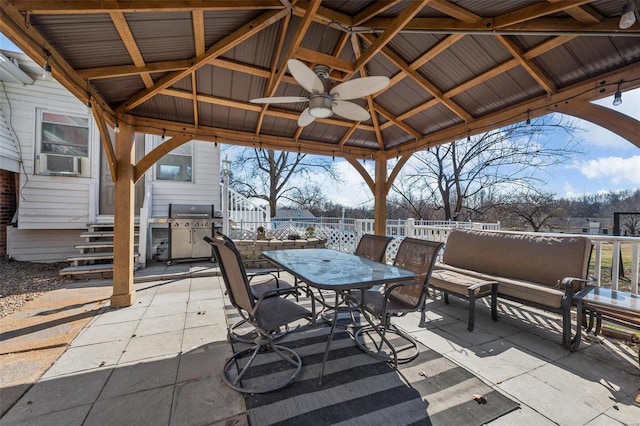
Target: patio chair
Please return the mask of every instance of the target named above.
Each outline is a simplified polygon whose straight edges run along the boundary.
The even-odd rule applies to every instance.
[[[432,241],[405,238],[399,246],[394,265],[415,272],[416,276],[414,281],[407,283],[390,284],[381,289],[374,289],[368,290],[363,293],[353,292],[348,295],[355,303],[362,304],[362,312],[369,325],[358,329],[355,334],[355,340],[360,348],[378,358],[392,362],[394,366],[414,359],[419,355],[418,343],[406,332],[395,325],[392,320],[393,317],[404,316],[411,312],[423,311],[428,291],[428,280],[438,253],[444,243]]]
[[[274,295],[279,293],[268,293],[274,290],[282,290],[280,294],[289,295],[294,295],[298,302],[298,293],[289,282],[280,279],[278,272],[270,270],[250,273],[246,273],[254,299],[257,300],[267,293]],[[228,327],[228,338],[230,342],[235,341],[246,343],[253,343],[258,336],[255,328],[241,335],[240,328],[247,323],[247,316],[244,311],[240,311],[241,319]],[[277,330],[274,332],[273,339],[278,339],[288,333],[288,326],[285,326],[283,330]],[[219,234],[225,242],[231,245],[237,250],[234,242],[230,238],[223,234]],[[203,239],[214,247],[215,241],[206,235]],[[246,265],[245,260],[242,265]]]
[[[279,389],[293,382],[301,371],[302,361],[299,355],[292,349],[274,343],[274,332],[284,326],[302,319],[307,319],[315,324],[315,318],[312,312],[292,301],[281,296],[292,289],[275,289],[264,293],[256,300],[252,291],[240,254],[235,246],[227,241],[216,239],[208,239],[219,263],[224,283],[231,303],[240,312],[246,314],[246,321],[254,327],[258,335],[252,347],[235,352],[226,362],[223,369],[223,380],[230,388],[243,393],[265,393]],[[268,379],[252,379],[251,369],[258,356],[269,358],[269,363],[273,365],[273,374],[268,375]],[[264,368],[264,362],[257,361],[256,368]]]
[[[388,244],[394,239],[391,237],[370,234],[364,234],[361,238],[353,254],[379,262],[384,262],[386,251]],[[350,312],[350,322],[338,320],[337,326],[344,328],[357,326],[361,325],[356,320],[352,312]],[[322,316],[325,321],[331,322],[333,314],[331,308],[328,308],[323,311]],[[323,294],[320,291],[320,296],[324,305],[326,305]]]

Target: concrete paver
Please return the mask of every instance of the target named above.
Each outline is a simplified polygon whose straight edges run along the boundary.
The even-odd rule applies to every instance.
[[[161,280],[147,269],[141,281],[136,276],[136,304],[128,309],[109,310],[110,283],[76,283],[75,287],[48,294],[28,305],[20,313],[0,320],[0,328],[8,338],[1,342],[3,412],[17,401],[1,420],[2,425],[33,424],[47,425],[171,424],[248,425],[243,396],[223,385],[221,378],[222,365],[231,354],[231,346],[226,342],[223,285],[210,266],[180,264],[151,268],[167,279]],[[468,369],[490,385],[520,402],[522,408],[497,419],[495,425],[528,424],[632,424],[640,419],[640,408],[635,400],[640,382],[636,350],[607,340],[587,342],[574,354],[560,346],[559,317],[514,305],[500,305],[500,321],[492,322],[486,304],[478,303],[475,332],[466,331],[466,302],[453,299],[451,305],[429,300],[423,323],[417,313],[397,320],[421,342]],[[318,373],[303,370],[302,377]],[[73,295],[70,303],[64,298]]]

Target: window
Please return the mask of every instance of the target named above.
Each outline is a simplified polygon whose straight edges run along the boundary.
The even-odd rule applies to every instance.
[[[160,159],[156,164],[156,179],[161,180],[184,181],[191,182],[193,177],[192,158],[192,142],[187,142],[172,151]]]
[[[89,117],[68,115],[39,110],[38,119],[38,138],[39,146],[37,168],[38,174],[69,176],[90,176],[89,145]]]

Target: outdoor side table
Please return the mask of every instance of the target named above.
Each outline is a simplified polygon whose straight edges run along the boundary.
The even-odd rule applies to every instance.
[[[492,319],[497,322],[497,302],[498,282],[484,280],[468,276],[457,272],[444,269],[437,269],[432,272],[429,282],[429,286],[442,291],[445,303],[449,304],[449,293],[469,301],[468,324],[467,329],[473,332],[475,325],[475,304],[476,300],[489,296],[491,297],[490,303]]]
[[[587,326],[587,332],[589,332],[593,326],[594,318],[596,323],[595,334],[599,334],[601,330],[603,318],[614,323],[640,331],[640,296],[632,293],[621,291],[612,290],[607,288],[592,286],[587,286],[574,296],[577,303],[577,332],[575,340],[571,348],[572,352],[576,350],[580,343],[581,328],[583,320],[582,317],[585,313],[590,317]]]

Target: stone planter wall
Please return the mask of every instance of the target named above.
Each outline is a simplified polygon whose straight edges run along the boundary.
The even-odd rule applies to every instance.
[[[271,250],[301,249],[308,248],[325,248],[326,244],[326,240],[314,238],[309,239],[287,240],[235,240],[234,241],[244,261],[254,261],[263,259],[261,255],[262,251]],[[265,260],[261,262],[251,262],[248,268],[265,268],[274,266],[269,262]]]

